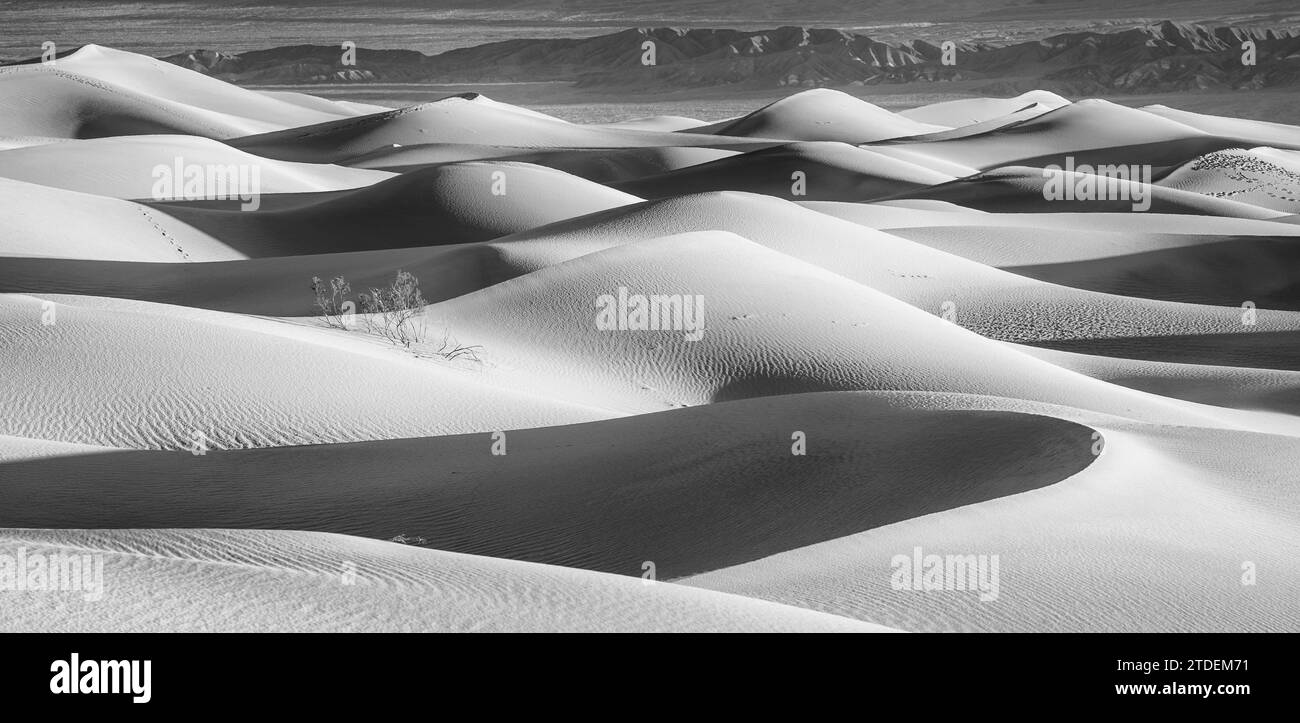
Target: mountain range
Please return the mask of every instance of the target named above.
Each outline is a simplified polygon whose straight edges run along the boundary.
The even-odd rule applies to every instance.
[[[890,43],[847,30],[788,26],[767,30],[640,28],[587,38],[522,39],[484,44],[431,55],[409,50],[356,49],[355,63],[346,63],[343,50],[337,46],[298,45],[241,53],[200,50],[165,56],[161,60],[231,82],[248,85],[281,84],[411,82],[496,82],[563,81],[591,89],[630,88],[649,91],[731,85],[754,88],[865,85],[933,81],[988,81],[993,89],[1010,93],[1033,87],[1075,95],[1280,87],[1294,86],[1300,78],[1300,36],[1295,28],[1213,26],[1168,21],[1114,32],[1074,32],[1009,44],[959,42],[935,44],[924,40]],[[1244,62],[1246,41],[1254,42],[1254,65]],[[654,63],[646,64],[646,42],[654,43]]]

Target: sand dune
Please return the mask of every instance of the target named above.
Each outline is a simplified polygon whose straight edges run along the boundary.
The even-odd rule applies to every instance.
[[[390,107],[378,105],[361,103],[350,101],[330,100],[298,92],[265,90],[256,91],[268,97],[312,110],[316,110],[333,115],[343,116],[354,115],[364,115],[391,110]]]
[[[96,195],[85,194],[0,178],[0,191],[7,201],[0,205],[0,257],[91,259],[156,262],[221,260],[243,258],[242,254],[208,234],[140,204]]]
[[[228,138],[324,121],[348,114],[342,107],[325,112],[246,90],[155,59],[90,44],[52,63],[0,67],[0,135],[40,135],[67,138],[91,138],[143,134],[184,134],[210,138]]]
[[[623,129],[663,131],[679,131],[706,125],[705,121],[681,116],[661,115],[603,124],[607,127]]]
[[[1240,237],[1195,234],[1155,233],[1127,230],[1099,230],[1084,228],[1056,228],[1026,224],[1018,225],[997,225],[1007,214],[988,213],[989,221],[977,216],[968,216],[969,225],[928,224],[929,219],[916,219],[912,221],[926,225],[888,229],[889,233],[987,265],[1001,268],[1064,264],[1081,261],[1109,260],[1128,255],[1182,248]],[[1050,233],[1051,242],[1044,242]]]
[[[1139,252],[1119,257],[1046,264],[1005,266],[1008,271],[1053,283],[1107,293],[1217,306],[1239,306],[1246,300],[1261,308],[1300,310],[1300,290],[1295,279],[1286,271],[1300,262],[1300,247],[1294,239],[1281,238],[1273,239],[1231,237],[1216,239],[1212,237],[1199,239],[1195,244]]]
[[[230,312],[271,316],[302,317],[320,313],[309,287],[313,275],[327,280],[343,275],[357,291],[389,284],[398,271],[406,270],[420,279],[423,296],[432,303],[475,291],[523,273],[518,267],[505,262],[490,244],[470,244],[246,259],[238,254],[235,261],[181,262],[98,260],[74,258],[9,257],[0,266],[0,293],[51,293],[122,298]]]
[[[1239,301],[1230,308],[1172,303],[1142,298],[1097,293],[1041,282],[992,268],[888,234],[868,232],[776,199],[742,194],[726,193],[690,196],[624,208],[562,222],[497,240],[496,245],[507,262],[523,270],[540,269],[575,255],[666,234],[721,228],[884,293],[934,315],[950,307],[958,324],[999,340],[1063,345],[1073,339],[1072,349],[1095,339],[1127,339],[1144,347],[1159,347],[1161,337],[1215,333],[1226,348],[1263,342],[1261,338],[1295,328],[1300,318],[1284,312],[1259,311],[1254,325],[1243,326]],[[1292,367],[1290,353],[1272,357],[1269,363]]]
[[[51,611],[48,594],[11,592],[13,603],[0,612],[0,629],[7,631],[94,632],[589,632],[612,631],[669,632],[884,632],[890,629],[788,606],[663,583],[649,585],[621,576],[413,548],[393,543],[308,532],[191,530],[55,531],[6,530],[0,533],[0,550],[24,549],[30,554],[88,554],[104,556],[105,597],[90,602],[77,592],[63,597]],[[151,601],[146,607],[136,603],[144,596]]]
[[[1265,411],[1293,415],[1300,413],[1300,372],[1187,363],[1183,364],[1096,356],[1021,346],[1021,350],[1058,366],[1082,373],[1097,379],[1158,395],[1227,408]]]
[[[220,188],[196,187],[189,195],[217,194],[234,197],[243,191],[269,194],[343,190],[367,186],[392,177],[390,173],[317,164],[305,164],[270,160],[239,151],[216,141],[190,136],[141,136],[106,138],[28,147],[0,152],[0,174],[7,178],[69,190],[128,199],[186,198],[184,181],[190,168],[197,167],[206,179],[206,168],[235,169],[224,177],[230,181]],[[176,183],[160,185],[160,181],[175,178]]]
[[[891,198],[918,198],[944,201],[981,210],[997,212],[1048,212],[1052,209],[1068,212],[1096,211],[1111,212],[1130,210],[1255,219],[1279,218],[1287,213],[1232,198],[1204,194],[1193,191],[1082,172],[1008,165],[943,185],[902,192]],[[1104,189],[1092,192],[1096,197],[1050,197],[1053,186]]]
[[[1154,233],[1135,230],[1068,229],[1030,226],[998,226],[974,217],[970,225],[940,225],[890,229],[890,233],[965,258],[1050,283],[1111,294],[1216,306],[1239,306],[1248,299],[1261,308],[1294,309],[1297,300],[1295,286],[1287,271],[1295,262],[1295,234],[1224,235],[1192,233]],[[1051,234],[1052,243],[1044,243],[1045,234]]]
[[[628,244],[577,258],[429,308],[431,316],[497,350],[495,360],[508,367],[537,370],[543,377],[563,368],[580,389],[600,389],[608,400],[632,393],[665,406],[689,406],[714,401],[776,394],[847,389],[957,391],[1051,402],[1147,419],[1200,418],[1204,424],[1239,424],[1239,417],[1180,405],[1173,410],[1161,399],[1138,396],[1060,372],[922,310],[809,263],[804,264],[733,235],[713,233],[684,235]],[[615,292],[620,285],[642,294],[698,294],[709,300],[710,326],[699,341],[686,341],[682,332],[660,332],[638,344],[595,328],[591,318],[591,298]],[[1239,315],[1205,310],[1201,316],[1179,305],[1147,302],[1141,311],[1115,315],[1113,323],[1142,327],[1152,317],[1170,324],[1227,328]],[[776,276],[798,291],[797,301],[765,297],[760,279]],[[1300,326],[1300,315],[1261,311],[1267,329]],[[995,314],[989,324],[1007,324]],[[1267,335],[1263,329],[1240,332]]]
[[[165,99],[192,107],[277,125],[309,123],[323,115],[354,115],[343,105],[313,98],[310,109],[318,113],[291,113],[283,97],[247,90],[166,62],[131,53],[91,44],[83,46],[74,53],[57,60],[50,66],[58,70]],[[291,105],[304,108],[301,97]]]
[[[1100,100],[1082,100],[1047,112],[1013,126],[978,135],[913,145],[912,150],[981,169],[1015,165],[1040,166],[1050,163],[1061,164],[1065,155],[1073,156],[1079,164],[1115,163],[1163,166],[1179,163],[1197,155],[1241,144],[1237,141],[1206,132],[1174,120]]]
[[[1160,181],[1161,186],[1192,191],[1202,195],[1235,200],[1288,214],[1300,213],[1300,153],[1269,148],[1247,149],[1229,149],[1199,157],[1175,169]]]
[[[810,209],[872,228],[891,231],[919,228],[975,226],[986,227],[1078,231],[1085,228],[1107,233],[1129,233],[1145,236],[1165,234],[1180,236],[1191,235],[1287,236],[1300,234],[1287,216],[1272,216],[1261,220],[1181,214],[1114,212],[1077,212],[1061,211],[993,213],[942,201],[921,199],[900,199],[868,203],[806,202],[801,204]],[[1073,252],[1086,252],[1075,247]],[[1039,245],[1048,248],[1049,244],[1045,242]]]
[[[1209,115],[1189,112],[1161,105],[1152,105],[1141,108],[1145,112],[1178,122],[1211,134],[1238,139],[1245,145],[1277,145],[1293,149],[1300,148],[1300,130],[1296,126],[1269,122]]]
[[[220,239],[250,258],[440,245],[487,240],[537,226],[641,201],[638,197],[558,171],[528,164],[492,161],[437,166],[387,179],[363,188],[339,192],[303,193],[261,197],[258,210],[245,212],[237,201],[208,201],[155,202],[148,204],[152,213],[166,215]]]
[[[244,200],[128,202],[0,178],[0,185],[16,203],[0,207],[7,224],[0,229],[0,255],[53,257],[131,261],[208,261],[415,247],[487,240],[542,225],[640,201],[637,197],[553,169],[513,162],[448,164],[381,180],[364,187],[333,192],[305,192],[257,196],[255,210],[246,210]],[[316,179],[329,178],[330,167],[311,166]]]
[[[404,437],[544,425],[603,418],[619,414],[521,390],[494,388],[472,362],[455,364],[399,353],[363,336],[248,317],[92,297],[35,297],[0,294],[0,326],[6,339],[0,434],[112,447],[189,450],[198,432],[212,449]],[[42,301],[52,301],[55,324],[42,324],[42,316],[51,308]]]
[[[727,190],[746,191],[795,199],[860,201],[899,193],[901,189],[921,188],[953,180],[952,176],[847,144],[828,142],[800,142],[746,153],[617,184],[618,188],[645,198],[662,198],[691,193]]]
[[[877,147],[883,147],[893,144],[915,145],[924,149],[924,144],[943,141],[952,141],[970,138],[977,138],[1001,131],[1012,131],[1028,121],[1037,118],[1057,108],[1046,107],[1036,103],[1031,104],[1012,110],[1005,114],[973,122],[953,128],[871,144]]]
[[[844,389],[918,389],[1012,396],[1153,419],[1184,415],[1238,424],[1232,417],[1171,405],[1077,378],[849,280],[727,234],[686,235],[631,244],[578,258],[429,308],[430,319],[463,342],[482,345],[489,367],[455,365],[389,353],[355,334],[147,304],[80,297],[53,297],[59,324],[42,326],[39,298],[6,296],[6,326],[17,342],[7,353],[13,371],[6,383],[9,413],[4,434],[82,443],[141,448],[186,448],[193,430],[203,431],[219,448],[310,443],[516,427],[541,420],[595,418],[625,411],[645,411],[773,394]],[[707,298],[713,321],[698,342],[684,341],[682,332],[661,332],[657,344],[629,346],[622,336],[595,329],[591,300],[622,285],[648,293],[671,293],[662,278],[676,279],[679,291]],[[129,353],[128,339],[151,347],[151,363],[116,378],[114,388],[96,393],[101,373],[70,374],[85,364],[71,348],[96,337],[117,338],[112,350],[100,350],[93,363],[104,372],[126,362],[114,356]],[[802,294],[799,308],[776,305],[757,294],[760,279],[779,273]],[[381,362],[412,370],[392,376],[392,392],[347,381]],[[242,378],[236,396],[189,391],[186,378]],[[511,411],[519,421],[470,400],[494,388],[505,398],[523,397]],[[232,364],[260,346],[277,375]],[[127,399],[142,419],[159,419],[141,430],[113,421]],[[68,378],[57,403],[40,395],[37,376]],[[313,374],[303,375],[275,355],[312,357]],[[408,386],[420,377],[430,386],[421,399],[400,391],[402,377]],[[551,397],[530,399],[527,390],[550,378]],[[310,403],[291,401],[337,384],[345,386]],[[144,389],[165,380],[168,395],[147,394]],[[189,348],[197,360],[179,364],[180,348]],[[348,410],[371,421],[344,424]],[[908,340],[900,348],[885,339]],[[291,435],[274,431],[288,424]],[[33,416],[43,404],[51,411]]]
[[[806,90],[714,124],[674,115],[581,125],[470,93],[396,109],[287,92],[250,90],[133,54],[90,45],[55,62],[0,69],[0,551],[81,552],[104,561],[104,600],[8,592],[0,616],[3,630],[419,630],[572,631],[1295,630],[1300,580],[1300,286],[1300,128],[1151,107],[1140,109],[1035,90],[1013,98],[965,98],[895,113],[831,88]],[[418,338],[409,347],[376,333],[377,315],[321,319],[311,279],[347,278],[351,303],[403,272],[419,277]],[[917,551],[1000,563],[994,587],[922,591],[894,584],[896,561]],[[258,168],[256,204],[216,194],[158,194],[154,167],[181,162],[201,169]],[[1104,189],[1104,199],[1054,196],[1065,184]],[[1108,181],[1098,163],[1139,168],[1138,176]]]
[[[1295,629],[1290,611],[1300,580],[1292,565],[1300,544],[1296,535],[1297,507],[1287,466],[1297,463],[1295,437],[1209,431],[1191,428],[1153,428],[1040,408],[1043,413],[1069,416],[1103,430],[1107,446],[1096,462],[1066,482],[1019,495],[924,517],[686,579],[686,584],[778,601],[916,631],[1137,631],[1153,629],[1184,631],[1271,631]],[[984,601],[972,592],[923,592],[891,587],[891,561],[897,554],[910,558],[916,548],[936,554],[999,554],[1002,585],[996,600]],[[1280,577],[1264,586],[1242,585],[1243,565],[1276,568]],[[921,404],[954,408],[1007,408],[1007,400],[953,398],[943,405],[927,399]]]
[[[246,137],[232,141],[232,145],[255,154],[277,159],[323,163],[340,162],[387,148],[428,143],[447,143],[516,146],[535,148],[611,148],[661,145],[719,147],[747,144],[748,139],[731,139],[648,130],[582,126],[492,100],[476,93],[467,93],[416,106],[349,119],[329,121],[314,125]]]
[[[922,123],[957,128],[982,123],[1031,108],[1036,115],[1070,104],[1069,100],[1053,93],[1045,91],[1030,91],[1012,98],[972,98],[941,102],[901,111],[897,115]]]
[[[495,146],[456,144],[422,144],[384,149],[345,161],[345,165],[354,168],[368,168],[400,172],[407,172],[435,165],[476,160],[518,161],[546,166],[601,183],[625,181],[684,168],[737,155],[740,151],[700,147],[663,146],[602,149],[599,154],[590,149],[537,150],[513,146]]]
[[[768,138],[798,141],[834,141],[856,144],[917,135],[944,130],[949,127],[920,122],[904,117],[844,93],[828,89],[813,89],[786,97],[739,119],[689,129],[690,133],[757,138]]]
[[[566,427],[506,431],[507,455],[490,455],[491,437],[479,435],[209,453],[203,456],[145,451],[59,457],[6,465],[16,503],[2,512],[5,525],[31,526],[188,527],[204,522],[229,528],[320,529],[378,538],[409,537],[433,548],[640,576],[642,561],[653,561],[662,580],[717,569],[895,522],[1061,482],[1093,462],[1092,429],[1049,417],[997,412],[954,412],[888,409],[866,394],[837,393],[768,397]],[[945,452],[922,463],[908,458],[920,443],[940,444]],[[791,455],[791,434],[797,429],[811,441],[807,458]],[[359,480],[369,480],[366,506],[349,506]],[[120,502],[107,506],[90,502],[112,489]],[[686,456],[670,460],[650,450],[672,447]],[[260,490],[255,505],[244,496],[253,488]],[[946,462],[953,457],[964,460],[961,469]]]

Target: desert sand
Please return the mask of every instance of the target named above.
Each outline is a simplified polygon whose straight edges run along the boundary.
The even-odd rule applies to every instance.
[[[1300,631],[1300,623],[1300,127],[1031,92],[1013,98],[973,98],[894,112],[833,89],[810,89],[717,124],[673,116],[579,125],[470,92],[395,109],[244,88],[132,53],[91,45],[53,63],[0,67],[0,556],[80,555],[103,565],[103,594],[10,588],[0,563],[0,630],[805,631]],[[384,339],[361,297],[403,273],[419,279],[411,345]],[[996,585],[967,590],[940,574],[936,589],[896,583],[914,554],[996,559]],[[159,169],[256,170],[256,188],[159,187]],[[655,329],[601,316],[602,303],[626,297],[675,299]],[[345,276],[354,309],[329,318],[316,305],[311,283]],[[1096,197],[1051,198],[1052,184],[1099,189]],[[1150,176],[1102,178],[1103,165],[1143,168]]]

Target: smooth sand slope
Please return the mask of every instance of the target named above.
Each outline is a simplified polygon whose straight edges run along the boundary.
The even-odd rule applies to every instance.
[[[271,160],[245,153],[213,140],[189,136],[159,135],[94,139],[21,148],[0,152],[0,175],[10,179],[81,192],[122,198],[164,200],[210,195],[237,199],[241,193],[275,194],[341,190],[364,187],[394,176],[388,172],[315,164],[304,164]],[[207,168],[234,169],[221,175],[224,185],[207,187]],[[197,166],[205,182],[188,190],[184,183],[190,168]],[[161,185],[160,181],[175,178],[175,184]]]
[[[865,143],[947,130],[949,126],[920,122],[891,112],[845,93],[829,89],[814,89],[791,95],[740,118],[688,129],[688,133],[755,138],[770,138],[797,141],[835,141],[853,144]]]
[[[6,200],[0,207],[0,268],[6,268],[10,257],[37,258],[91,259],[150,262],[182,262],[237,259],[246,256],[201,230],[138,203],[0,178],[0,192]]]
[[[0,136],[34,135],[61,138],[91,138],[143,134],[184,134],[212,138],[231,138],[354,115],[346,106],[331,104],[313,109],[238,87],[161,61],[90,44],[56,61],[0,68]]]
[[[133,448],[190,449],[196,433],[203,432],[211,449],[415,436],[545,425],[614,416],[612,412],[577,405],[534,392],[493,388],[476,365],[442,363],[402,354],[357,334],[291,325],[259,318],[91,297],[46,297],[53,307],[32,296],[0,295],[0,326],[6,339],[0,434],[86,444]],[[42,318],[52,307],[55,324],[42,324]]]
[[[1051,92],[1037,90],[1027,92],[1013,98],[970,98],[936,103],[898,112],[900,116],[923,123],[956,128],[982,123],[1015,113],[1030,110],[1039,114],[1070,104],[1069,100]]]
[[[658,115],[610,123],[600,124],[606,127],[622,129],[668,131],[681,131],[706,125],[705,121],[689,117],[670,115]]]
[[[1251,141],[1248,145],[1270,145],[1293,149],[1300,148],[1300,130],[1297,126],[1263,121],[1208,115],[1179,110],[1162,105],[1152,105],[1141,108],[1143,111],[1193,127],[1208,133]]]
[[[1108,382],[1158,395],[1226,408],[1275,412],[1293,415],[1300,413],[1300,372],[1246,367],[1217,366],[1203,363],[1173,363],[1098,356],[1022,346],[1021,350],[1057,365]],[[1286,418],[1274,417],[1275,422]]]
[[[273,632],[284,631],[321,632],[885,632],[887,628],[792,607],[664,583],[651,584],[621,576],[413,548],[393,543],[308,532],[193,530],[105,531],[52,531],[0,530],[0,549],[12,555],[21,548],[29,555],[96,555],[103,560],[104,597],[88,602],[82,593],[7,593],[13,601],[0,612],[0,630],[34,632]]]

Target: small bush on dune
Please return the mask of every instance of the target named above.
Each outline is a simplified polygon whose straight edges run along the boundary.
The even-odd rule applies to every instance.
[[[359,308],[366,330],[379,335],[396,345],[409,349],[425,341],[426,331],[424,308],[427,302],[422,295],[417,278],[407,271],[398,271],[393,281],[387,286],[370,288],[367,292],[358,294]],[[346,298],[351,292],[351,287],[344,277],[338,276],[326,284],[318,277],[313,277],[313,289],[322,318],[328,326],[348,330],[353,325],[346,321],[352,312],[346,305]],[[452,338],[450,333],[444,332],[433,354],[449,360],[464,358],[480,361],[477,353],[482,347],[461,345]]]

